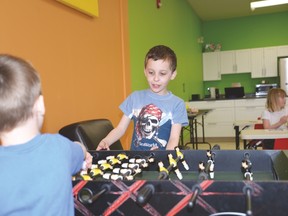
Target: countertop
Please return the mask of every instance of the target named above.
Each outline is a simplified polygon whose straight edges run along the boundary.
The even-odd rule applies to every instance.
[[[248,94],[243,97],[241,98],[225,98],[225,95],[222,95],[218,98],[214,99],[207,97],[204,98],[199,100],[190,100],[190,102],[193,101],[193,102],[202,101],[214,101],[227,100],[231,100],[246,99],[257,99],[266,98],[266,96],[255,96],[255,94]]]

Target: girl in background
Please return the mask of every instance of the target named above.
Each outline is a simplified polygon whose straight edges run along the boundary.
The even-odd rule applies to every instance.
[[[287,129],[288,112],[288,108],[285,107],[286,103],[286,93],[283,89],[279,88],[271,88],[268,93],[266,104],[266,108],[262,114],[262,118],[263,124],[264,129],[281,129],[279,130]],[[274,147],[274,138],[273,140],[269,139],[271,140],[264,140],[263,143],[263,149],[273,149]]]

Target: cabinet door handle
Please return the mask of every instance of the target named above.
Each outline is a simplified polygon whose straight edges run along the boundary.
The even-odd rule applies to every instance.
[[[247,109],[255,109],[257,107],[250,106],[248,107],[245,108]]]
[[[266,74],[266,68],[262,68],[262,76],[264,76],[265,78]]]

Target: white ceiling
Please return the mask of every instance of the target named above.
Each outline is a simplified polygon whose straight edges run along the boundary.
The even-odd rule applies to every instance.
[[[206,21],[235,18],[238,17],[250,16],[264,14],[281,12],[286,11],[288,12],[288,4],[281,5],[270,7],[256,9],[253,11],[251,11],[250,6],[250,2],[258,0],[187,0],[195,12],[200,18],[201,20]]]

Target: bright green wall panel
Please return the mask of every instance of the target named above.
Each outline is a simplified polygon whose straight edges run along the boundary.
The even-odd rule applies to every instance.
[[[162,8],[156,9],[156,0],[129,0],[129,26],[130,48],[131,74],[131,85],[132,91],[147,88],[147,84],[143,72],[143,63],[146,52],[153,46],[159,44],[164,44],[169,46],[176,52],[178,59],[177,78],[170,83],[169,87],[172,92],[185,100],[191,99],[191,94],[201,94],[202,98],[207,92],[206,88],[213,86],[219,87],[221,92],[224,92],[224,88],[230,86],[232,82],[240,82],[245,88],[246,93],[254,93],[255,84],[259,83],[263,79],[252,79],[250,73],[245,74],[227,75],[222,76],[221,81],[209,82],[203,82],[202,73],[202,48],[197,42],[197,37],[204,36],[204,42],[207,43],[213,42],[222,44],[222,50],[229,50],[270,46],[288,45],[288,30],[287,26],[288,18],[288,12],[274,14],[213,21],[209,21],[202,23],[191,8],[190,4],[185,0],[162,0]],[[278,78],[269,78],[265,80],[271,83],[278,82]]]
[[[201,45],[197,43],[197,38],[202,35],[201,22],[192,10],[189,4],[186,0],[162,0],[162,5],[160,9],[156,9],[156,0],[129,0],[129,23],[130,53],[132,90],[146,89],[148,86],[143,72],[144,68],[144,59],[145,55],[150,48],[156,45],[161,44],[169,46],[175,51],[178,60],[177,75],[176,79],[170,82],[169,89],[176,95],[186,100],[190,99],[192,91],[203,92],[202,65],[202,49]]]
[[[284,45],[288,44],[288,30],[287,26],[288,18],[288,12],[282,12],[284,13],[279,13],[267,15],[262,15],[247,17],[231,19],[207,22],[203,23],[203,34],[205,43],[213,42],[222,43],[222,50],[229,50],[260,47],[271,46]]]

